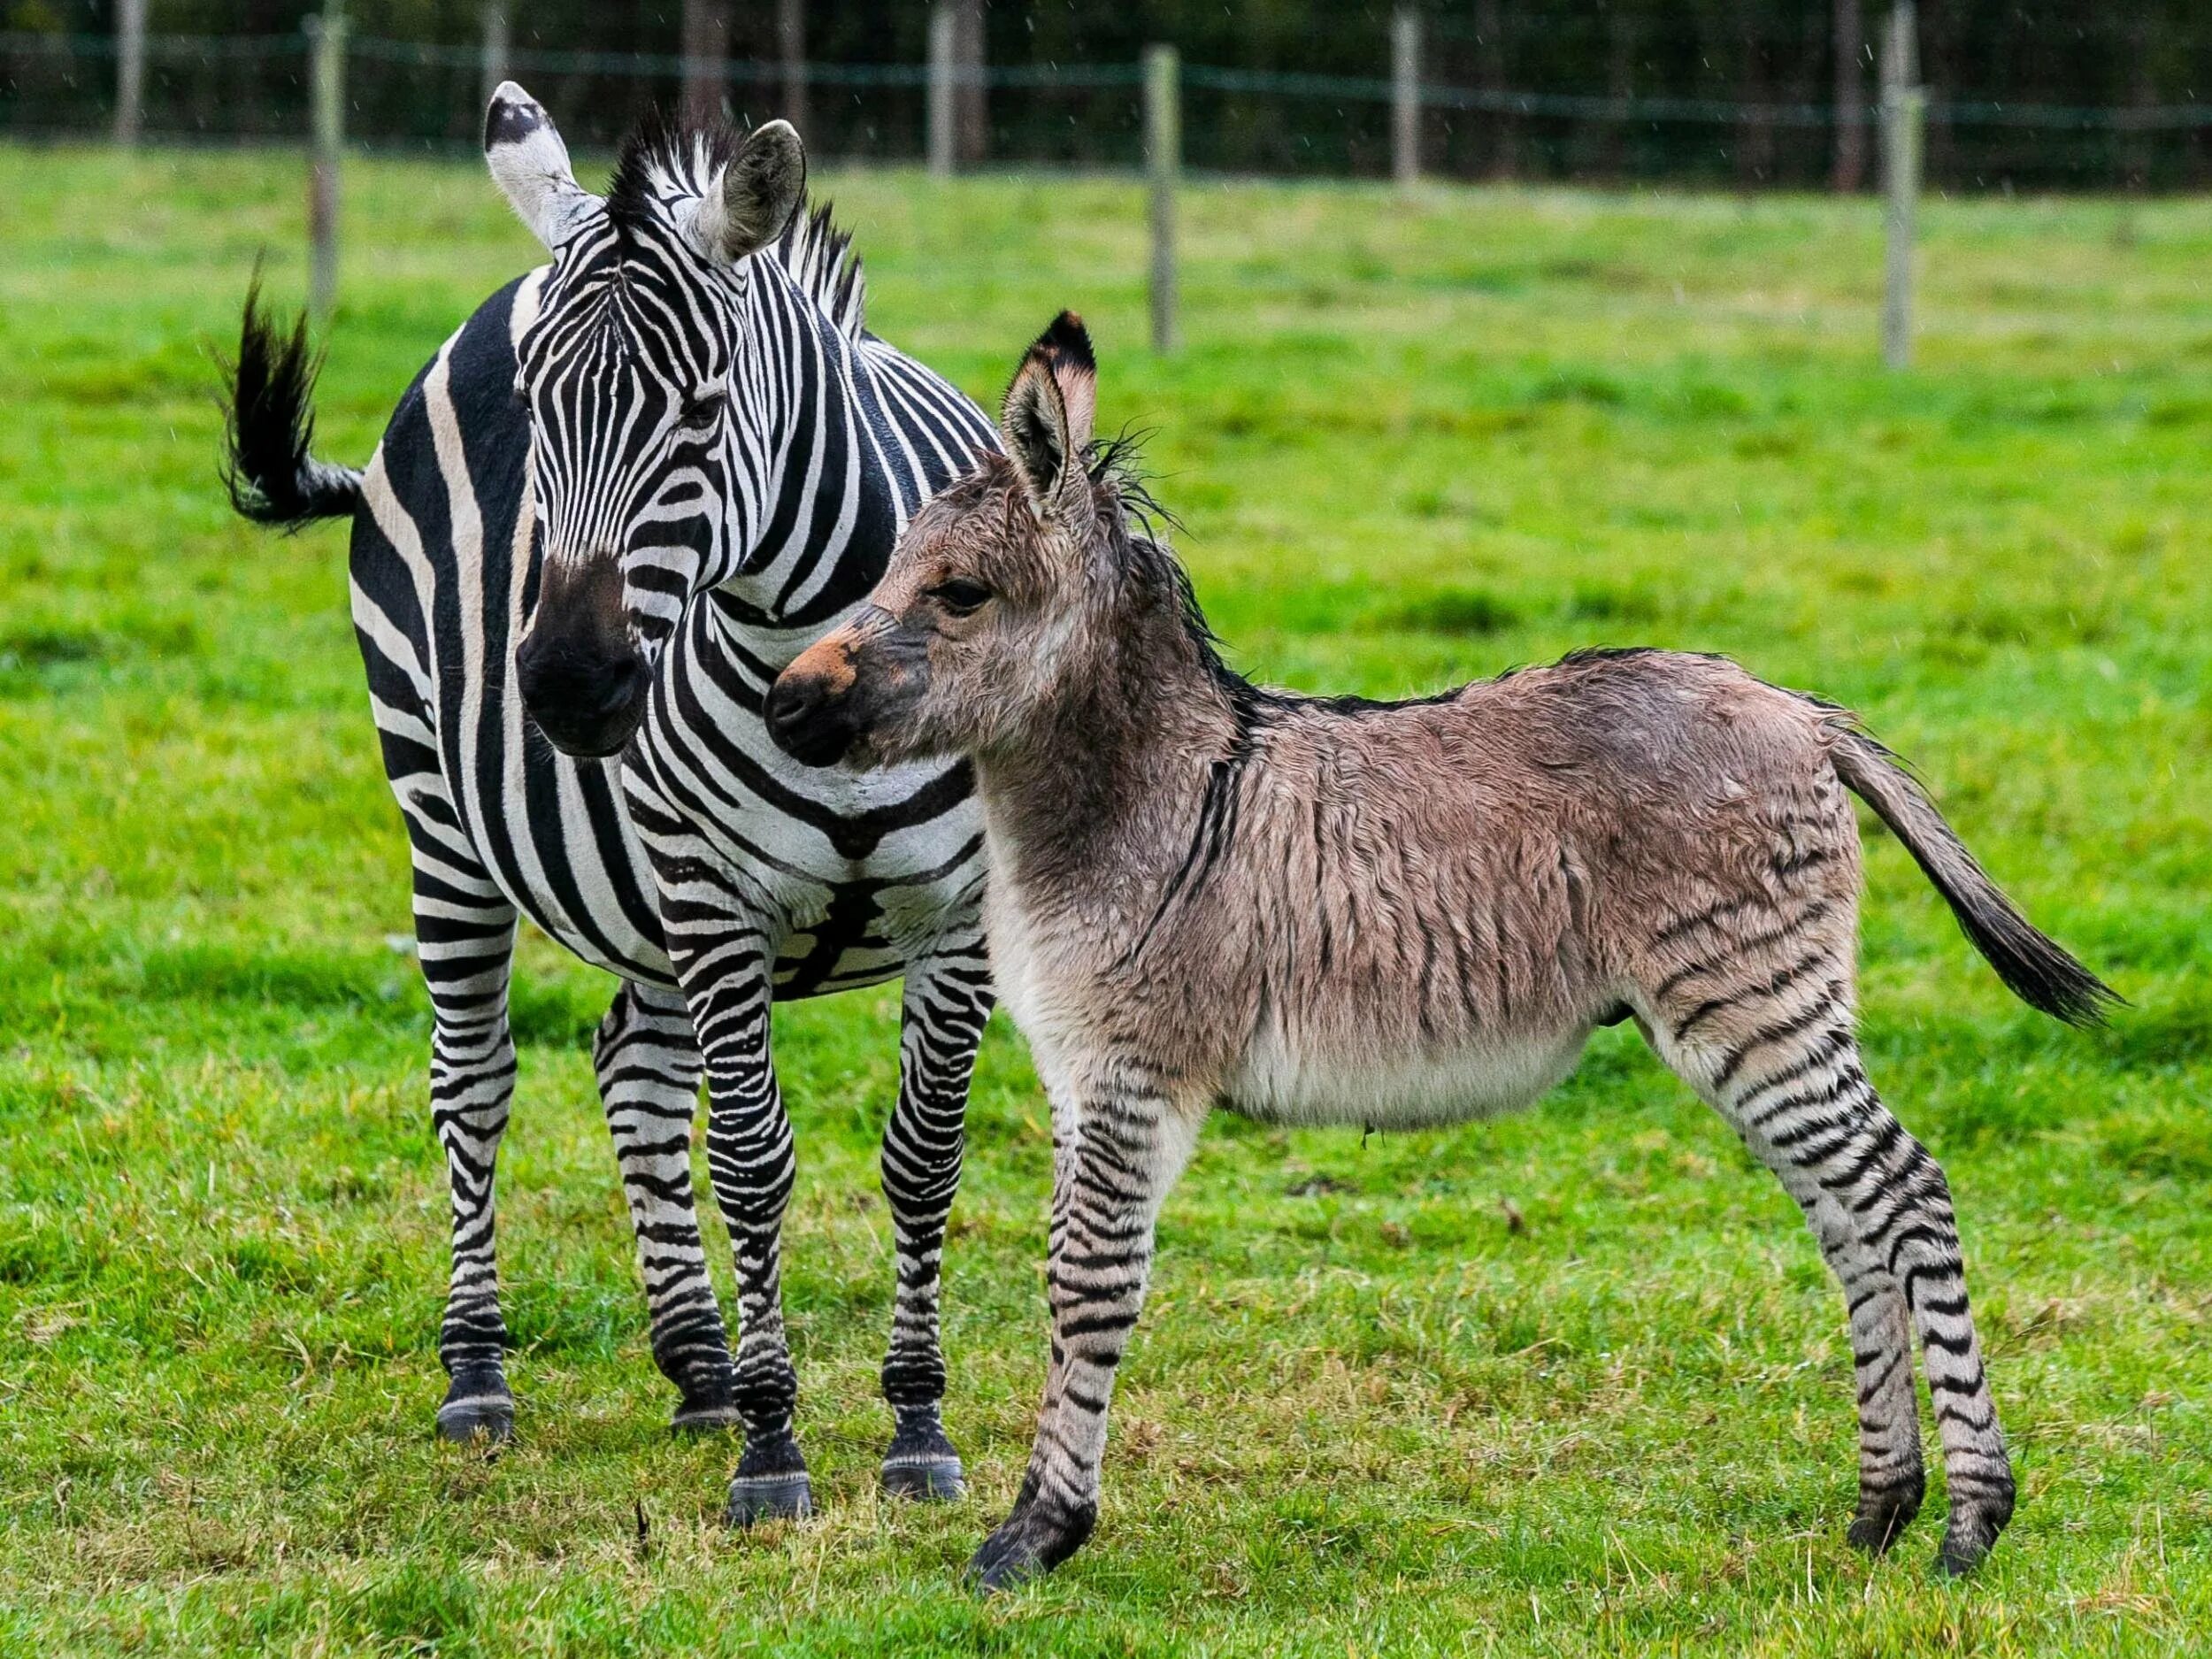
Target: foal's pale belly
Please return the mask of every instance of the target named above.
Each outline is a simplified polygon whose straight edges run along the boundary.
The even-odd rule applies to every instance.
[[[1220,1105],[1258,1121],[1285,1125],[1355,1124],[1382,1129],[1442,1125],[1517,1110],[1537,1099],[1572,1071],[1586,1040],[1587,1031],[1575,1030],[1546,1042],[1510,1038],[1435,1054],[1363,1055],[1302,1049],[1279,1032],[1266,1032],[1256,1039],[1224,1086]]]

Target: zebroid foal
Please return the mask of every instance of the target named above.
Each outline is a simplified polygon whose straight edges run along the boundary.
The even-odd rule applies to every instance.
[[[1213,1106],[1276,1124],[1446,1125],[1526,1104],[1569,1072],[1594,1026],[1632,1018],[1663,1059],[1728,1120],[1801,1204],[1847,1298],[1863,1437],[1855,1542],[1880,1551],[1915,1515],[1924,1490],[1909,1340],[1921,1339],[1949,1488],[1944,1571],[1975,1565],[2009,1519],[2015,1488],[1971,1320],[1945,1174],[1886,1107],[1865,1075],[1853,1029],[1859,843],[1847,790],[1864,799],[1904,842],[2007,985],[2035,1008],[2084,1024],[2113,994],[2024,918],[1969,854],[1922,789],[1839,709],[1764,684],[1724,659],[1649,650],[1592,652],[1409,703],[1315,699],[1255,687],[1225,669],[1171,551],[1143,531],[1142,498],[1093,441],[1094,364],[1080,324],[1064,315],[1031,349],[1003,404],[1003,443],[911,522],[869,605],[785,670],[766,704],[771,736],[801,759],[873,765],[959,754],[973,760],[992,868],[984,915],[993,971],[1051,1100],[1056,1148],[1048,1274],[1052,1351],[1035,1444],[1016,1506],[972,1563],[987,1586],[1052,1567],[1080,1546],[1094,1524],[1110,1387],[1142,1301],[1158,1208]]]

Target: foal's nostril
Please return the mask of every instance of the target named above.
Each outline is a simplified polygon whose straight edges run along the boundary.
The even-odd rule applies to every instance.
[[[826,765],[835,760],[844,750],[849,734],[838,729],[838,721],[824,717],[831,712],[833,698],[818,677],[785,675],[772,685],[763,708],[763,720],[771,739],[784,752],[809,765]]]

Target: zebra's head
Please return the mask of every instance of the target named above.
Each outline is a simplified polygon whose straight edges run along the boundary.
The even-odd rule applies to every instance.
[[[611,191],[603,199],[579,187],[565,145],[546,111],[511,81],[494,94],[484,142],[489,168],[520,218],[555,257],[534,315],[517,342],[516,400],[529,411],[529,480],[543,556],[534,606],[515,656],[523,704],[554,745],[574,756],[609,756],[625,746],[642,719],[655,663],[691,597],[730,576],[740,556],[729,526],[738,439],[731,403],[742,396],[743,311],[749,257],[780,238],[804,198],[804,147],[788,123],[771,120],[741,141],[726,133],[675,132],[650,120],[625,142]]]

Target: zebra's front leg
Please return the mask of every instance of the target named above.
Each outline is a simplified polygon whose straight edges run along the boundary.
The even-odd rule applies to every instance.
[[[926,1500],[956,1499],[964,1491],[964,1471],[941,1420],[946,1375],[940,1330],[942,1242],[962,1167],[965,1110],[977,1049],[993,1002],[988,968],[979,934],[965,933],[910,966],[903,990],[900,1089],[881,1148],[881,1182],[895,1233],[896,1276],[892,1331],[880,1382],[896,1426],[880,1471],[886,1493]]]
[[[709,1272],[694,1199],[690,1153],[703,1063],[684,999],[675,991],[626,982],[618,993],[595,1038],[593,1061],[633,1219],[649,1312],[652,1348],[657,1364],[680,1392],[672,1426],[680,1431],[736,1427],[735,1376],[721,1310]]]
[[[514,1407],[502,1363],[507,1334],[499,1304],[495,1243],[495,1179],[498,1148],[509,1118],[517,1062],[506,1013],[517,914],[482,878],[480,894],[461,890],[462,872],[446,872],[427,887],[418,872],[416,923],[421,966],[434,1010],[431,1093],[434,1127],[447,1160],[451,1208],[451,1275],[439,1348],[450,1384],[436,1417],[444,1439],[507,1440],[514,1432]]]
[[[727,1520],[735,1526],[810,1514],[810,1484],[793,1426],[797,1383],[787,1347],[780,1300],[780,1230],[795,1175],[793,1133],[773,1072],[770,1038],[772,950],[757,927],[733,919],[718,942],[700,948],[700,929],[689,926],[678,963],[706,1071],[709,1092],[707,1149],[710,1180],[733,1245],[741,1324],[733,1368],[733,1395],[746,1442],[728,1496]]]
[[[1001,1589],[1052,1569],[1082,1546],[1096,1522],[1108,1412],[1116,1371],[1141,1310],[1148,1274],[1158,1210],[1194,1143],[1198,1121],[1149,1089],[1123,1087],[1087,1092],[1079,1112],[1056,1111],[1056,1171],[1049,1243],[1048,1287],[1053,1337],[1043,1402],[1026,1473],[1012,1511],[979,1548],[968,1569],[986,1591]]]

